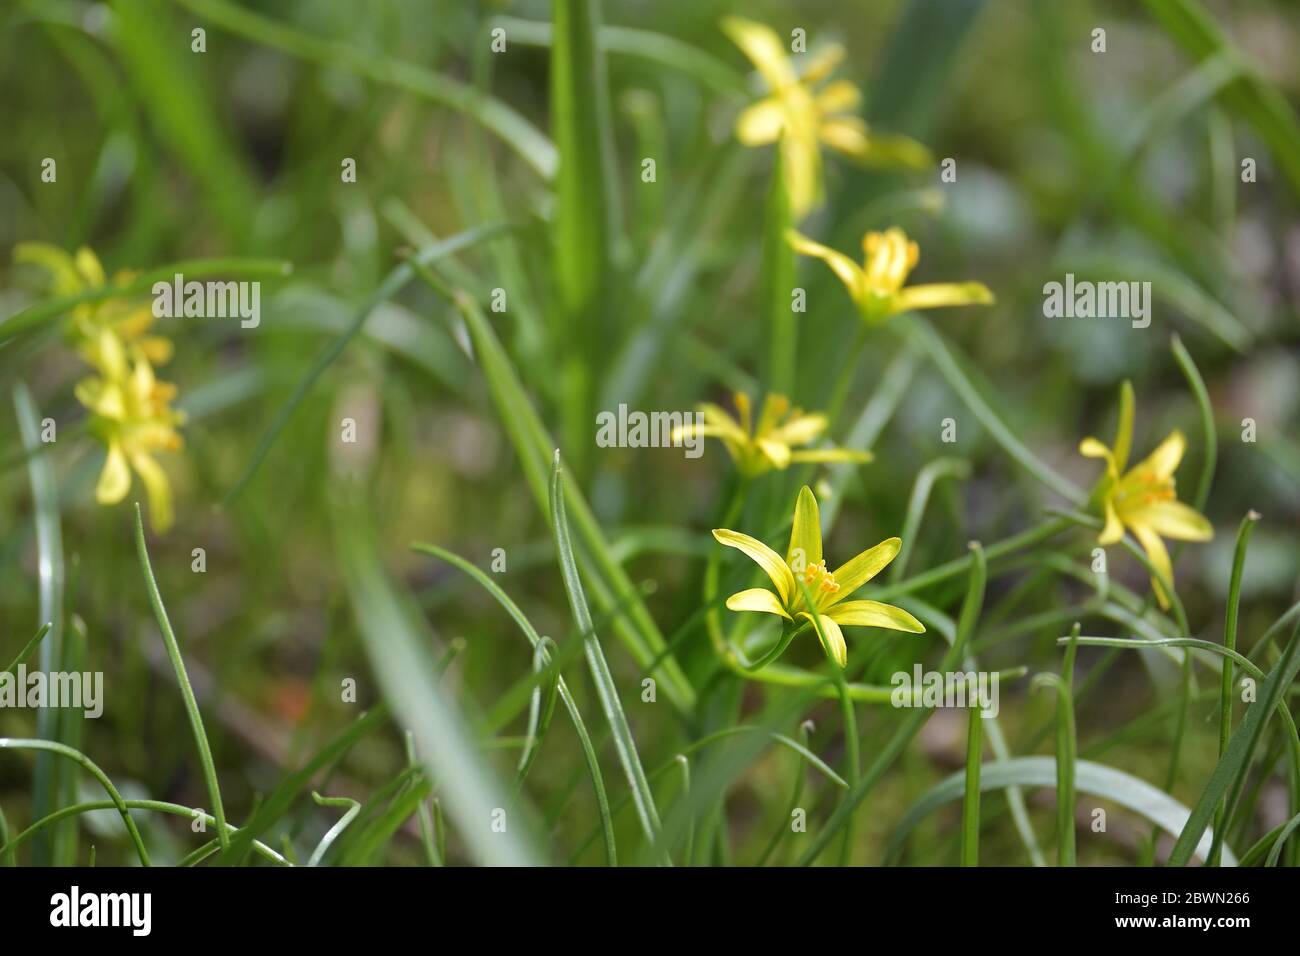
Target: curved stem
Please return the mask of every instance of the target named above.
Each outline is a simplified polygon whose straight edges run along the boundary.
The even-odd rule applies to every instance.
[[[224,851],[229,847],[229,838],[226,829],[226,820],[212,754],[195,696],[153,573],[145,541],[141,506],[135,502],[135,536],[138,556],[148,595],[160,628],[169,658],[176,675],[199,754],[202,770],[218,827],[218,838]]]
[[[65,757],[77,763],[94,776],[112,800],[112,806],[116,808],[121,816],[141,862],[146,867],[151,865],[150,861],[139,832],[129,813],[127,804],[109,778],[89,757],[77,750],[57,742],[33,739],[0,738],[0,749],[25,749],[49,752]]]

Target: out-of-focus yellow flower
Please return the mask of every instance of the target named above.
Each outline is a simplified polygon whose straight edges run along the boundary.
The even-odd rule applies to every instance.
[[[792,406],[786,395],[767,393],[756,422],[753,418],[750,396],[738,391],[733,395],[739,418],[733,417],[716,404],[704,403],[698,407],[704,419],[702,424],[688,424],[673,430],[673,442],[696,437],[715,437],[721,440],[742,473],[750,478],[773,469],[786,469],[791,463],[810,462],[869,462],[872,457],[870,452],[836,448],[796,448],[813,443],[829,425],[826,416],[819,413],[806,413]]]
[[[183,440],[175,428],[183,422],[183,414],[170,407],[176,392],[175,386],[157,380],[148,358],[138,346],[124,347],[111,330],[100,329],[96,342],[89,346],[101,374],[84,379],[75,387],[76,398],[93,413],[90,429],[107,446],[107,457],[96,487],[96,500],[105,505],[117,504],[129,493],[132,469],[140,478],[148,494],[152,524],[160,531],[166,530],[174,520],[169,478],[155,457],[155,452],[180,450]]]
[[[863,239],[864,260],[861,267],[849,257],[791,230],[786,238],[798,253],[823,260],[843,282],[864,320],[876,324],[900,312],[952,306],[993,304],[994,296],[986,286],[978,282],[929,284],[905,286],[906,279],[919,261],[919,247],[900,228],[892,227],[884,232],[867,232]]]
[[[847,663],[847,649],[841,626],[877,627],[913,633],[925,633],[925,628],[914,616],[900,608],[872,600],[845,600],[887,566],[898,553],[902,543],[896,536],[864,551],[831,573],[823,557],[818,503],[811,489],[805,485],[798,494],[788,551],[784,559],[762,542],[742,533],[726,529],[713,529],[713,535],[720,544],[740,550],[758,564],[771,580],[776,592],[757,587],[732,594],[725,603],[730,610],[775,614],[793,623],[798,617],[812,623],[814,614],[827,643],[826,650],[842,669]],[[795,576],[803,582],[813,603],[809,607]]]
[[[117,298],[74,305],[68,333],[79,354],[97,373],[78,382],[75,397],[92,413],[89,431],[106,445],[107,457],[96,486],[96,501],[106,505],[119,503],[130,491],[133,470],[140,478],[148,495],[152,523],[159,532],[168,529],[174,520],[170,481],[155,455],[161,451],[177,451],[183,444],[176,427],[183,423],[183,414],[171,407],[176,386],[156,380],[153,366],[167,361],[173,353],[172,344],[166,337],[147,334],[155,319],[148,304]],[[109,284],[97,256],[84,246],[72,255],[52,245],[33,242],[19,244],[15,251],[16,260],[41,266],[52,276],[51,294],[61,297],[128,285],[135,275],[120,271]]]
[[[1159,575],[1152,577],[1152,585],[1161,608],[1168,609],[1171,603],[1160,577],[1173,586],[1173,568],[1162,538],[1189,541],[1209,541],[1213,536],[1213,528],[1205,517],[1189,506],[1177,501],[1174,474],[1185,452],[1186,443],[1181,431],[1175,430],[1143,461],[1126,471],[1132,440],[1135,402],[1131,384],[1125,380],[1121,388],[1118,426],[1114,445],[1109,447],[1094,437],[1084,438],[1079,447],[1080,453],[1088,457],[1105,459],[1107,469],[1094,495],[1102,510],[1105,523],[1097,542],[1104,546],[1122,541],[1125,528],[1132,531]]]
[[[811,56],[802,72],[797,72],[791,57],[779,36],[766,25],[735,16],[722,19],[721,27],[751,61],[768,86],[769,95],[740,113],[736,126],[738,139],[752,147],[780,141],[785,178],[792,211],[798,219],[820,202],[822,190],[820,146],[825,145],[853,159],[873,164],[924,168],[933,162],[929,152],[922,144],[903,136],[885,136],[869,131],[866,122],[851,113],[859,107],[861,91],[848,80],[836,80],[817,89],[845,56],[842,46],[832,45]]]
[[[97,328],[108,327],[125,343],[138,345],[154,365],[166,364],[173,354],[172,342],[166,337],[148,334],[156,319],[145,296],[133,301],[119,298],[78,304],[71,310],[74,339],[94,341]],[[83,246],[73,255],[56,246],[40,242],[24,242],[17,245],[14,252],[15,261],[41,266],[52,278],[50,292],[57,297],[70,296],[111,287],[123,288],[136,278],[136,273],[128,270],[118,271],[109,283],[100,261],[92,250]]]

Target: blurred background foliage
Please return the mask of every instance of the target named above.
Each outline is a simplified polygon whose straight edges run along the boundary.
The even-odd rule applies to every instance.
[[[1136,384],[1139,451],[1179,426],[1190,436],[1181,488],[1190,489],[1205,457],[1193,397],[1169,349],[1177,332],[1204,375],[1219,427],[1218,465],[1206,510],[1219,536],[1180,555],[1177,578],[1195,636],[1220,642],[1235,526],[1250,507],[1264,513],[1245,566],[1241,632],[1248,647],[1297,597],[1300,509],[1300,196],[1293,107],[1300,97],[1300,14],[1292,2],[1206,2],[1205,8],[1238,53],[1203,56],[1166,1],[912,0],[842,3],[623,2],[603,5],[609,86],[578,99],[609,135],[587,185],[607,233],[600,304],[576,320],[562,310],[566,248],[551,241],[557,202],[545,150],[516,149],[484,126],[475,90],[490,93],[543,146],[553,125],[547,2],[177,0],[8,0],[0,11],[0,315],[13,315],[37,299],[40,276],[12,263],[10,250],[25,239],[95,248],[110,272],[208,256],[261,256],[292,262],[292,275],[263,282],[261,327],[246,331],[230,320],[164,320],[177,354],[165,371],[189,416],[185,451],[165,462],[176,488],[177,526],[151,541],[152,561],[205,712],[230,819],[243,820],[283,775],[382,695],[345,586],[338,515],[360,511],[383,565],[419,602],[433,659],[464,643],[444,680],[503,780],[512,769],[525,714],[488,731],[484,716],[530,669],[530,655],[504,614],[464,574],[408,550],[413,539],[440,544],[484,568],[503,547],[509,570],[494,577],[546,635],[572,631],[545,513],[537,508],[454,309],[418,281],[382,303],[297,407],[246,487],[228,504],[277,411],[409,249],[493,223],[510,227],[438,263],[444,279],[481,297],[505,287],[509,311],[488,316],[632,579],[655,582],[646,604],[665,635],[689,624],[677,654],[694,679],[709,677],[711,650],[697,617],[701,575],[732,475],[718,444],[693,461],[673,451],[595,448],[594,411],[618,407],[679,410],[767,384],[761,235],[773,151],[740,147],[732,133],[735,113],[758,93],[747,63],[716,26],[730,12],[848,48],[840,74],[863,86],[867,120],[957,159],[957,182],[827,162],[827,203],[801,230],[851,253],[866,229],[901,224],[923,249],[915,281],[979,278],[997,293],[997,306],[940,313],[931,320],[1005,421],[1040,458],[1084,488],[1098,473],[1075,449],[1084,434],[1111,435],[1120,381]],[[93,503],[103,449],[77,432],[79,362],[49,329],[0,344],[5,403],[20,380],[61,430],[49,452],[67,579],[65,638],[83,628],[86,668],[106,671],[106,714],[81,728],[82,747],[131,795],[203,805],[203,785],[135,559],[128,508]],[[969,479],[939,481],[909,561],[917,572],[1019,531],[1057,500],[1015,467],[927,361],[888,330],[871,337],[833,439],[841,443],[891,374],[906,387],[872,444],[876,462],[838,479],[832,554],[849,554],[900,531],[917,470],[940,456],[970,461]],[[1130,724],[1170,694],[1170,674],[1134,655],[1120,659],[1078,711],[1081,752],[1104,740],[1102,760],[1159,784],[1171,737],[1168,719]],[[0,414],[0,659],[12,656],[39,623],[34,488],[15,413]],[[1063,624],[1033,617],[1082,602],[1091,585],[1025,567],[990,578],[985,666],[1057,670]],[[939,712],[860,811],[853,861],[877,863],[890,830],[920,791],[962,765],[962,723]],[[548,737],[526,788],[555,858],[599,862],[590,789],[567,728]],[[811,409],[826,405],[855,316],[841,286],[818,262],[797,264],[810,307],[799,319],[794,401]],[[727,800],[728,854],[751,863],[783,820],[796,758],[777,748],[738,775]],[[1043,318],[1042,285],[1067,273],[1153,281],[1153,324]],[[609,635],[604,640],[646,766],[669,760],[701,727],[638,699],[641,670]],[[333,790],[366,800],[405,768],[401,734],[384,729],[350,752],[331,780]],[[1004,685],[1002,717],[1013,753],[1050,753],[1050,739],[1033,736],[1053,707],[1021,681]],[[1197,700],[1175,795],[1190,804],[1215,759],[1215,701]],[[935,653],[939,640],[875,636],[863,640],[862,679],[877,683]],[[957,809],[933,815],[912,839],[909,862],[951,862]],[[0,758],[0,802],[11,820],[30,821],[31,761]],[[1146,832],[1117,821],[1108,840],[1080,840],[1081,863],[1132,860]],[[393,839],[347,850],[349,862],[420,862],[413,821]],[[809,746],[835,767],[843,745],[835,702],[800,712],[817,723]],[[705,704],[747,715],[778,690],[710,684]],[[104,863],[130,857],[111,810],[84,818]],[[1013,828],[986,824],[985,862],[1027,862]],[[151,817],[140,824],[164,858],[189,846],[184,823]],[[798,485],[794,471],[764,477],[765,514],[786,514]],[[898,718],[887,707],[860,709],[868,756]],[[286,832],[319,835],[336,815],[300,801]],[[1280,822],[1286,802],[1265,786],[1250,837]],[[34,736],[31,713],[0,710],[0,735]],[[1145,594],[1144,569],[1116,553],[1114,579]],[[961,580],[922,592],[955,617]],[[1048,838],[1051,792],[1030,799],[1031,817]],[[586,678],[571,667],[578,701],[597,714]],[[608,746],[603,747],[612,795],[625,786]],[[359,443],[339,444],[341,418],[358,422]],[[58,184],[40,182],[42,158],[57,158]],[[339,701],[343,678],[358,680],[358,703]],[[491,53],[491,29],[505,25],[507,52]],[[939,441],[945,417],[958,420],[956,445]],[[206,27],[206,53],[190,52],[193,27]],[[656,159],[656,183],[641,182],[641,158]],[[357,182],[339,181],[343,158],[356,159]],[[1107,52],[1090,52],[1095,27],[1107,30]],[[1243,418],[1257,421],[1258,442],[1241,441]],[[1240,182],[1245,157],[1257,162],[1257,182]],[[196,547],[206,549],[207,573],[191,572]],[[791,652],[816,667],[814,646]],[[1085,633],[1126,633],[1092,621]]]

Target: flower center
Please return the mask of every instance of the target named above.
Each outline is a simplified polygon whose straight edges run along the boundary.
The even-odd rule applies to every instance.
[[[1164,501],[1176,500],[1175,481],[1171,478],[1160,479],[1151,469],[1130,472],[1125,477],[1117,491],[1115,503],[1118,509],[1141,507]]]
[[[834,576],[826,567],[824,560],[814,565],[810,565],[804,570],[803,577],[804,583],[813,593],[814,600],[819,602],[822,597],[833,594],[839,590],[839,585],[835,580]]]

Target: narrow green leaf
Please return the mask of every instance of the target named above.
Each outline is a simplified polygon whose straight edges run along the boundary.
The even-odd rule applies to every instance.
[[[1300,669],[1300,626],[1297,626],[1283,654],[1260,688],[1258,700],[1249,705],[1237,731],[1231,738],[1227,752],[1219,759],[1206,786],[1201,793],[1170,854],[1169,866],[1186,866],[1210,822],[1216,808],[1231,784],[1236,792],[1248,770],[1251,757],[1258,743],[1267,720]]]
[[[617,752],[629,784],[642,828],[649,842],[657,846],[660,841],[660,818],[620,701],[617,688],[596,635],[573,553],[565,510],[561,464],[558,449],[555,454],[551,480],[551,513],[559,561],[566,591],[576,624],[583,635],[588,664],[601,706],[608,722]],[[663,862],[671,863],[663,853]]]
[[[1077,763],[1076,791],[1111,801],[1144,817],[1171,834],[1185,830],[1184,824],[1189,818],[1189,811],[1175,799],[1144,781],[1111,767],[1080,759]],[[981,773],[981,790],[990,791],[1015,785],[1030,787],[1051,787],[1056,785],[1056,761],[1054,757],[1037,756],[985,763]],[[964,793],[965,773],[959,772],[950,776],[927,792],[909,809],[891,836],[885,855],[885,864],[896,863],[912,830],[928,815],[943,804],[960,798]],[[1201,856],[1208,854],[1210,841],[1207,837],[1196,846]],[[1225,857],[1230,865],[1236,865],[1235,855],[1225,847]]]
[[[538,861],[526,808],[516,806],[507,817],[505,832],[493,832],[494,813],[507,807],[506,797],[491,766],[472,744],[458,709],[435,678],[422,621],[399,592],[379,561],[368,518],[356,497],[360,489],[351,486],[341,490],[336,505],[335,528],[343,577],[363,644],[381,688],[404,727],[413,732],[418,753],[432,780],[436,781],[472,857],[484,865],[535,865]]]

